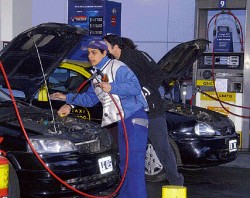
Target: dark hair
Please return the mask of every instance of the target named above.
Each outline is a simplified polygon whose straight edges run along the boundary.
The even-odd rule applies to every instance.
[[[132,40],[126,37],[122,37],[112,34],[108,35],[107,35],[103,37],[103,40],[105,40],[113,47],[115,45],[116,45],[121,49],[136,49],[137,47]]]
[[[124,48],[135,49],[137,48],[137,44],[136,46],[133,41],[130,39],[126,37],[121,37],[124,47]]]
[[[107,35],[103,37],[103,40],[105,40],[113,47],[114,45],[118,45],[119,48],[122,49],[124,48],[124,45],[122,40],[121,37],[118,36],[113,34],[109,34],[111,35]]]
[[[108,51],[103,49],[98,49],[103,55],[104,51]]]

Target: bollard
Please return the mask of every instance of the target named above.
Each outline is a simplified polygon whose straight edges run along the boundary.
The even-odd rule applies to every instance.
[[[9,161],[4,157],[0,154],[0,198],[5,198],[5,197],[7,198],[8,196],[8,187],[9,171]]]
[[[187,191],[186,187],[181,186],[167,185],[162,187],[162,198],[186,198],[187,196]]]

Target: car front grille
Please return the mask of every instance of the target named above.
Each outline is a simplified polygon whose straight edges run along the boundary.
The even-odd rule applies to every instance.
[[[74,178],[66,180],[65,182],[77,189],[84,190],[92,189],[92,188],[103,185],[109,185],[109,184],[117,182],[119,178],[119,174],[115,173],[113,174],[103,175],[99,174],[90,176]],[[61,188],[62,191],[68,190],[69,189],[62,185]]]
[[[99,139],[98,138],[93,140],[83,142],[75,143],[75,145],[77,148],[77,150],[81,153],[95,153],[100,152],[101,148]]]
[[[220,133],[224,136],[229,135],[231,135],[235,133],[235,129],[233,127],[226,126],[222,127],[223,128],[218,129]]]
[[[222,150],[224,149],[213,152],[210,152],[206,154],[206,158],[210,161],[219,161],[217,160],[222,161],[220,160],[225,161],[231,161],[237,158],[238,154],[238,152],[229,152],[229,150],[227,149]]]

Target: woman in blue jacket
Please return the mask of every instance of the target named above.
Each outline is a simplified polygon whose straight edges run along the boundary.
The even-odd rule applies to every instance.
[[[91,81],[91,85],[86,93],[78,94],[75,98],[75,94],[70,93],[66,95],[59,93],[53,93],[50,97],[55,100],[65,100],[66,104],[61,107],[58,112],[59,115],[67,115],[71,112],[72,105],[76,105],[80,106],[89,107],[93,106],[100,101],[103,106],[103,114],[102,125],[103,127],[118,121],[118,139],[120,158],[120,168],[122,175],[124,170],[126,158],[126,143],[124,135],[124,131],[121,120],[121,114],[124,119],[126,127],[129,145],[129,156],[127,173],[123,184],[119,193],[119,197],[146,198],[147,195],[144,168],[148,131],[148,120],[146,112],[148,106],[141,89],[140,85],[136,76],[124,63],[117,60],[116,59],[112,60],[107,57],[108,48],[104,41],[96,40],[89,43],[88,47],[88,57],[91,64],[99,72],[92,74],[96,77]],[[108,82],[102,82],[103,73],[108,76]],[[113,99],[120,109],[120,114],[113,101]]]

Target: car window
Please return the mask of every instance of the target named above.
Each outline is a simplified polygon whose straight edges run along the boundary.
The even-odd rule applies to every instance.
[[[68,69],[62,68],[57,68],[48,80],[48,84],[49,92],[51,93],[59,91],[62,92],[66,93],[68,92],[72,92],[76,91],[79,86],[86,80],[86,77],[83,76],[74,71]]]

